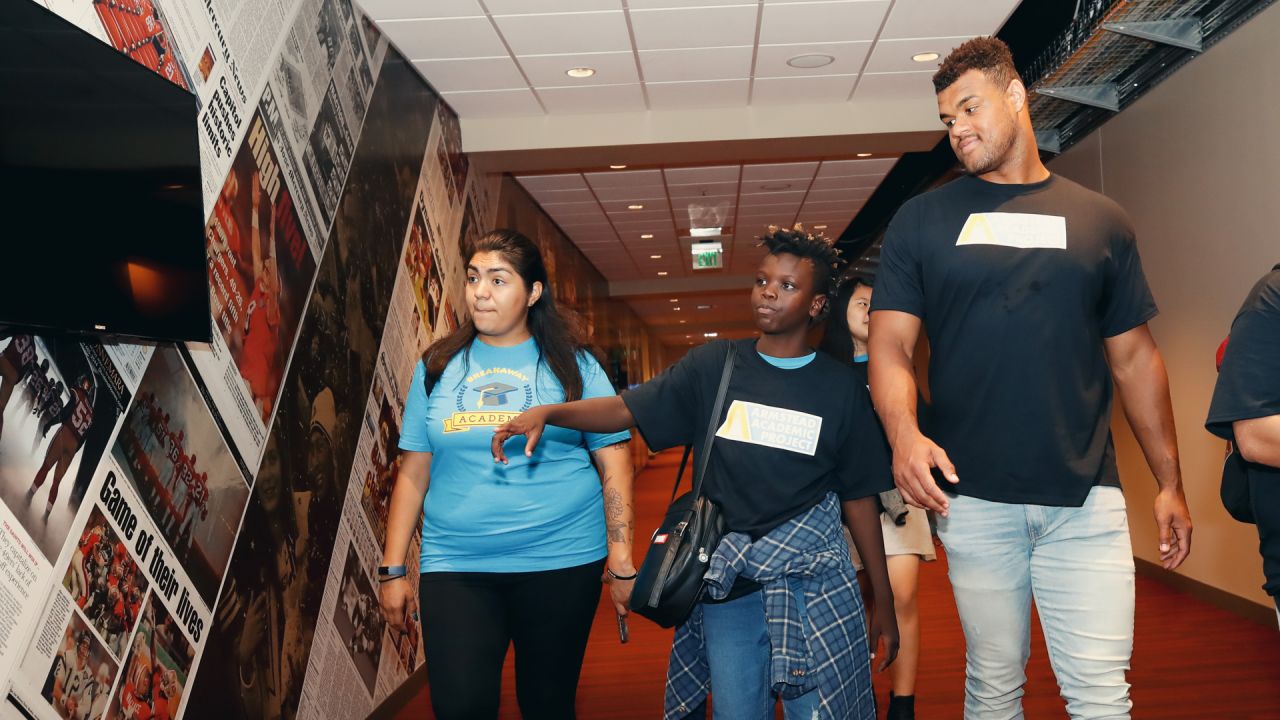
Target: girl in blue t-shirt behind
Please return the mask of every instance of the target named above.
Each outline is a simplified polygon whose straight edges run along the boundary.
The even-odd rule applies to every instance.
[[[533,406],[616,394],[571,317],[557,309],[540,252],[525,235],[497,229],[476,241],[466,268],[466,298],[471,320],[427,350],[413,377],[406,402],[400,446],[404,454],[391,501],[383,564],[379,569],[382,608],[392,628],[402,628],[406,615],[420,607],[425,658],[434,712],[439,720],[497,718],[502,669],[508,645],[514,643],[518,701],[524,718],[572,718],[578,678],[604,574],[617,612],[624,616],[635,573],[632,561],[632,469],[626,432],[604,434],[549,428],[537,452],[504,466],[491,462],[491,430]],[[420,512],[423,522],[417,600],[403,564]]]

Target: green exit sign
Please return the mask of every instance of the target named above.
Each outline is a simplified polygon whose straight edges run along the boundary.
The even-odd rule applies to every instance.
[[[723,250],[720,242],[705,242],[703,243],[693,243],[691,247],[693,260],[692,268],[696,270],[711,269],[723,269]]]

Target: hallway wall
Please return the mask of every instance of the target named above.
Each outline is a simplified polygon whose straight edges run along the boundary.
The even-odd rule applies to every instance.
[[[1049,165],[1052,170],[1112,197],[1128,211],[1136,227],[1145,272],[1162,314],[1150,323],[1168,366],[1185,484],[1194,522],[1193,551],[1181,572],[1194,579],[1258,603],[1270,604],[1260,587],[1263,580],[1255,528],[1230,519],[1217,497],[1225,445],[1202,428],[1216,377],[1215,352],[1251,285],[1280,260],[1280,236],[1274,215],[1280,183],[1280,84],[1273,73],[1280,64],[1280,6],[1272,5]],[[1139,448],[1118,407],[1113,423],[1122,480],[1125,485],[1136,557],[1158,562],[1157,537],[1151,507],[1156,487]]]

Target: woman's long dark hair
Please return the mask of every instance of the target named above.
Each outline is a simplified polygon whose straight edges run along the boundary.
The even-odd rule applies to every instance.
[[[860,276],[852,275],[845,278],[840,284],[838,291],[830,303],[830,311],[827,315],[825,326],[819,349],[840,362],[847,364],[852,362],[854,355],[854,341],[848,324],[847,309],[854,293],[859,285],[873,286],[869,280]]]
[[[466,255],[468,259],[482,252],[497,252],[508,262],[522,279],[527,289],[531,290],[534,283],[542,283],[543,290],[537,301],[529,308],[526,322],[528,330],[538,346],[539,361],[545,361],[556,377],[564,391],[566,402],[581,399],[583,384],[578,362],[580,353],[594,354],[587,341],[577,314],[556,304],[542,256],[537,246],[526,236],[513,230],[499,229],[483,235],[472,244]],[[450,361],[461,351],[469,362],[469,350],[477,335],[473,320],[469,319],[456,330],[433,344],[422,354],[427,376],[438,379]]]

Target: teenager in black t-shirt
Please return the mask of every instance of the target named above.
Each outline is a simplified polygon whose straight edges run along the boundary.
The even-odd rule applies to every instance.
[[[1280,606],[1280,264],[1256,284],[1244,302],[1233,322],[1206,422],[1208,431],[1233,442],[1246,464],[1250,504],[1258,530],[1266,582],[1264,588]]]
[[[735,366],[712,447],[704,491],[721,508],[729,532],[752,544],[775,538],[771,533],[808,514],[838,499],[868,574],[877,606],[870,624],[870,650],[882,636],[887,647],[879,662],[882,670],[896,656],[897,636],[875,495],[891,486],[887,453],[864,384],[848,366],[806,346],[807,330],[824,314],[834,286],[836,256],[828,242],[797,231],[775,231],[763,240],[769,251],[760,265],[750,300],[760,339],[714,342],[695,349],[659,376],[622,396],[535,407],[494,432],[494,457],[502,459],[502,442],[514,434],[525,434],[531,450],[547,424],[599,433],[637,426],[652,450],[693,444],[695,458],[700,456],[730,341],[736,348]],[[875,718],[862,607],[844,539],[837,529],[826,542],[825,559],[842,558],[819,572],[827,560],[796,559],[783,584],[801,605],[810,597],[802,652],[828,651],[839,660],[809,665],[814,677],[796,676],[790,689],[769,683],[771,624],[770,583],[755,584],[740,575],[721,603],[704,599],[676,633],[667,689],[667,717],[682,716],[696,705],[681,702],[690,667],[708,667],[715,718],[772,717],[773,693],[782,694],[786,717]],[[681,655],[689,633],[700,633],[699,658]],[[697,694],[705,685],[694,683],[692,694]],[[773,653],[782,652],[773,636]]]
[[[934,77],[939,111],[953,149],[968,175],[905,203],[887,229],[872,310],[869,369],[872,393],[893,449],[895,481],[907,502],[939,512],[938,532],[948,553],[949,573],[967,640],[966,718],[1020,717],[1029,637],[1030,602],[1035,599],[1058,681],[1071,717],[1128,718],[1131,706],[1125,673],[1132,653],[1134,592],[1132,551],[1109,426],[1113,374],[1127,415],[1159,485],[1155,506],[1161,562],[1167,570],[1179,566],[1190,551],[1191,522],[1182,487],[1166,370],[1146,323],[1157,312],[1143,276],[1131,226],[1116,203],[1051,173],[1040,163],[1028,110],[1028,97],[1005,44],[993,38],[976,38],[953,50]],[[910,359],[922,326],[929,328],[930,438],[921,433],[916,418],[916,384]]]

